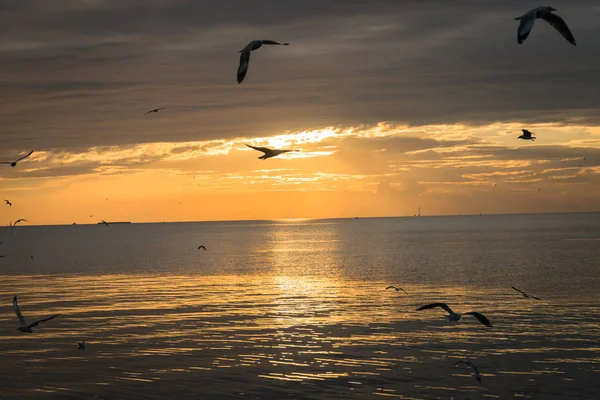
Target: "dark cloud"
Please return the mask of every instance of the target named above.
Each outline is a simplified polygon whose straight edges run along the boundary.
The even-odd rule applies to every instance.
[[[597,23],[600,9],[593,1],[556,1],[553,5],[570,25],[580,45],[571,47],[552,27],[540,20],[525,45],[516,45],[517,22],[512,19],[534,5],[516,1],[495,2],[485,1],[309,0],[301,2],[226,0],[221,1],[163,0],[61,0],[0,0],[0,67],[4,71],[0,85],[0,118],[4,124],[0,144],[5,149],[20,150],[24,147],[68,149],[162,141],[189,141],[269,134],[317,127],[393,121],[420,124],[467,121],[478,125],[496,121],[563,121],[582,116],[586,123],[599,124],[600,97],[596,93],[600,83],[600,27]],[[234,83],[239,49],[254,38],[271,38],[291,41],[291,47],[261,49],[253,57],[248,78],[242,86]],[[142,119],[141,113],[158,106],[168,106],[165,113]]]

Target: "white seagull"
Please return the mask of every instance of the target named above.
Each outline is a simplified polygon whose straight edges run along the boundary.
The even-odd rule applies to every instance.
[[[246,144],[246,146],[247,146],[258,151],[264,152],[264,156],[257,157],[262,160],[266,160],[267,158],[271,158],[287,152],[298,151],[300,150],[290,150],[272,149],[264,147],[257,147]]]
[[[564,38],[572,44],[576,46],[575,39],[569,28],[563,19],[557,15],[551,12],[557,9],[547,6],[541,7],[535,8],[531,10],[519,17],[515,18],[516,20],[520,20],[520,24],[518,28],[518,43],[521,44],[526,40],[530,33],[536,19],[540,18],[552,25]]]
[[[396,287],[392,285],[391,285],[387,287],[386,286],[386,290],[391,289],[395,289],[395,291],[402,291],[407,295],[409,294],[402,288]]]
[[[239,85],[244,79],[247,73],[249,65],[251,51],[259,49],[263,45],[282,45],[286,46],[290,43],[281,43],[271,40],[253,40],[240,51],[241,55],[240,57],[240,61],[237,73],[237,81]]]
[[[18,330],[24,332],[29,333],[33,332],[31,328],[35,327],[40,323],[42,323],[52,319],[56,317],[61,314],[58,314],[42,319],[36,321],[30,324],[27,324],[25,319],[22,314],[19,308],[17,300],[17,296],[14,296],[13,301],[13,307],[16,314],[19,320],[20,324]]]
[[[541,300],[541,298],[534,296],[528,294],[521,290],[520,290],[513,286],[511,286],[511,288],[520,293],[526,298],[531,298],[537,300]]]
[[[474,373],[474,377],[480,382],[481,382],[481,377],[477,367],[474,363],[468,360],[460,360],[462,361],[458,361],[453,364],[455,366],[459,364],[464,364],[469,366],[473,369]]]
[[[442,308],[450,314],[447,316],[446,321],[459,321],[463,315],[472,315],[479,320],[478,321],[487,326],[490,327],[492,326],[491,322],[482,314],[474,311],[468,312],[462,314],[454,312],[447,304],[443,303],[434,303],[426,305],[417,308],[417,311],[429,309],[438,307]]]
[[[535,141],[536,137],[531,135],[533,134],[533,133],[526,129],[522,129],[523,134],[517,138],[519,139]]]
[[[23,156],[15,161],[11,162],[0,162],[0,164],[9,164],[14,168],[18,162],[30,156],[33,152],[33,150],[27,154],[24,156]]]

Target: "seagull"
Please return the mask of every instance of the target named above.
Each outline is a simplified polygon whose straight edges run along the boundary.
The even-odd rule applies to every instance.
[[[449,313],[446,319],[448,321],[456,321],[460,320],[463,315],[472,315],[480,321],[483,324],[489,327],[492,326],[491,322],[482,314],[473,311],[461,314],[453,312],[451,308],[447,304],[443,303],[433,303],[431,304],[425,305],[418,308],[417,307],[417,311],[438,307],[442,308]]]
[[[81,341],[83,342],[78,342],[78,350],[84,351],[86,347],[85,341]]]
[[[12,226],[14,227],[15,226],[20,222],[29,222],[25,219],[18,219]]]
[[[263,45],[282,45],[286,46],[290,43],[281,43],[271,40],[254,40],[247,45],[240,52],[240,61],[237,73],[237,81],[239,85],[244,79],[247,73],[249,65],[251,51],[259,49]]]
[[[455,366],[459,364],[464,364],[469,366],[473,369],[475,378],[480,382],[481,382],[481,377],[477,367],[474,363],[468,360],[462,360],[455,362],[453,365]]]
[[[246,146],[247,146],[258,151],[262,151],[264,155],[257,158],[265,161],[267,158],[271,158],[287,152],[298,151],[300,150],[288,150],[272,149],[264,147],[257,147],[246,144]]]
[[[547,6],[535,8],[520,16],[514,19],[520,20],[520,24],[518,28],[518,43],[521,44],[526,40],[530,33],[535,21],[535,19],[540,18],[552,25],[564,38],[573,45],[576,46],[575,39],[569,28],[563,19],[557,15],[552,13],[557,9]]]
[[[20,324],[18,330],[28,333],[32,333],[32,328],[36,326],[40,323],[42,323],[52,319],[56,317],[61,314],[58,314],[42,319],[36,321],[30,324],[27,324],[19,308],[17,300],[17,296],[14,296],[13,301],[13,307],[16,314],[19,320]]]
[[[534,134],[526,129],[522,129],[523,134],[522,135],[517,138],[519,139],[535,141],[536,137],[531,135]]]
[[[197,250],[200,250],[201,248],[206,251],[206,250],[205,246],[201,245],[200,245]]]
[[[10,206],[12,206],[12,204],[9,200],[5,200],[5,203]]]
[[[392,285],[391,285],[387,287],[386,286],[386,290],[390,289],[394,289],[398,292],[399,291],[403,291],[407,296],[408,294],[403,288],[399,288]]]
[[[147,115],[151,113],[157,113],[161,110],[162,110],[166,109],[164,107],[162,108],[157,108],[149,111],[142,115]]]
[[[513,286],[511,286],[511,288],[518,292],[522,294],[524,298],[531,298],[536,300],[540,300],[542,299],[528,294],[521,290],[520,290]]]
[[[109,227],[109,225],[105,220],[101,220],[100,222],[108,227]]]
[[[0,162],[0,164],[9,164],[14,168],[18,162],[30,156],[33,152],[33,150],[26,155],[20,158],[13,162]]]

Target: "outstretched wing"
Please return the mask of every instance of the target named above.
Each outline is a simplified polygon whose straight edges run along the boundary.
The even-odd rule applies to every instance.
[[[569,28],[563,19],[559,16],[555,14],[551,13],[547,13],[540,17],[551,25],[568,41],[572,44],[576,46],[575,39]]]
[[[438,307],[442,308],[448,312],[448,313],[453,314],[453,312],[452,310],[447,304],[443,303],[433,303],[431,304],[425,305],[418,308],[417,307],[417,311],[434,308]]]
[[[272,151],[271,149],[264,147],[259,147],[253,146],[246,144],[246,146],[247,146],[258,151],[260,151],[266,154],[267,153]]]
[[[541,298],[534,296],[529,296],[532,298],[536,300],[543,300]]]
[[[526,40],[530,33],[535,21],[535,14],[528,14],[520,19],[520,24],[518,28],[518,43],[521,44]]]
[[[20,222],[29,222],[25,219],[19,219],[12,225],[15,226]]]
[[[57,314],[52,316],[38,320],[27,326],[30,328],[37,326],[39,323],[43,323],[56,317],[60,315],[61,314]]]
[[[18,305],[17,296],[14,296],[13,301],[13,307],[16,314],[18,318],[21,325],[26,325],[26,322],[22,314]]]
[[[206,252],[206,250],[205,246],[202,245],[198,247],[198,251],[200,249],[204,249]]]
[[[237,72],[237,81],[239,85],[244,79],[247,73],[249,66],[249,65],[251,50],[247,48],[242,51],[242,52],[240,56],[240,60]]]
[[[289,45],[289,43],[281,43],[276,41],[270,40],[262,40],[262,44],[269,45]]]
[[[391,285],[385,288],[387,289],[384,290],[392,289],[390,288],[395,289],[396,289],[396,287],[392,285]]]
[[[521,290],[520,290],[513,286],[511,286],[511,288],[517,291],[523,295],[524,296],[528,297],[528,295],[524,292]]]
[[[398,288],[401,290],[407,295],[409,294],[402,288]]]
[[[490,321],[482,314],[477,312],[466,312],[468,313],[464,313],[464,315],[472,315],[476,318],[483,324],[489,327],[493,326],[492,325]]]
[[[26,155],[16,160],[15,162],[18,162],[30,156],[33,152],[33,150],[31,151]]]

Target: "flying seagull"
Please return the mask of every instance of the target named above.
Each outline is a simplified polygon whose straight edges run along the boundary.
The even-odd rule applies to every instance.
[[[14,296],[13,301],[13,307],[16,314],[19,320],[20,324],[18,330],[28,333],[32,333],[32,328],[36,326],[40,323],[42,323],[52,319],[58,316],[59,314],[54,315],[43,319],[38,320],[30,324],[27,324],[25,319],[21,313],[18,304],[17,300],[17,296]]]
[[[244,79],[247,73],[249,65],[251,51],[259,49],[263,45],[282,45],[286,46],[290,43],[281,43],[271,40],[254,40],[247,45],[240,52],[240,61],[237,73],[237,81],[239,85]]]
[[[20,222],[29,222],[25,219],[18,219],[12,226],[14,227],[15,226]]]
[[[522,294],[524,298],[531,298],[536,300],[540,300],[542,299],[535,296],[530,295],[521,290],[520,290],[513,286],[511,286],[511,288],[518,292]]]
[[[10,206],[12,206],[12,204],[9,200],[5,200],[5,203]]]
[[[455,362],[453,365],[455,366],[459,364],[464,364],[469,366],[473,369],[474,373],[474,377],[480,382],[481,382],[481,377],[477,367],[474,363],[468,360],[462,360]]]
[[[547,22],[555,28],[567,41],[576,46],[575,39],[569,28],[563,19],[557,15],[552,13],[557,9],[547,6],[535,8],[531,10],[519,17],[515,18],[516,20],[520,20],[520,24],[518,28],[518,43],[521,44],[526,40],[530,33],[536,19],[540,18]]]
[[[391,289],[395,289],[395,291],[402,291],[407,295],[409,294],[402,288],[396,287],[392,285],[391,285],[387,287],[386,286],[386,290]]]
[[[264,155],[257,158],[265,161],[267,158],[271,158],[287,152],[298,151],[300,150],[290,150],[272,149],[264,147],[257,147],[246,144],[246,146],[247,146],[258,151],[262,151]]]
[[[83,342],[78,342],[78,350],[84,351],[86,347],[85,341],[81,341]]]
[[[200,245],[198,248],[199,251],[201,248],[206,251],[206,249],[204,245]]]
[[[425,305],[418,308],[417,307],[417,311],[429,309],[439,307],[444,309],[449,314],[446,319],[448,321],[459,321],[463,315],[472,315],[480,321],[483,324],[489,327],[492,326],[491,322],[482,314],[473,311],[461,314],[459,313],[455,313],[447,304],[443,303],[433,303],[431,304]]]
[[[109,227],[109,225],[105,220],[101,220],[100,222],[108,227]]]
[[[33,152],[33,150],[29,152],[29,153],[13,162],[0,162],[0,164],[9,164],[14,168],[17,164],[20,161],[30,156]]]
[[[534,136],[532,136],[533,133],[526,129],[522,129],[523,134],[522,135],[518,137],[518,139],[529,140],[533,141],[537,138]]]
[[[149,111],[142,115],[147,115],[151,113],[157,113],[161,110],[162,110],[166,109],[164,107],[162,108],[157,108]]]

